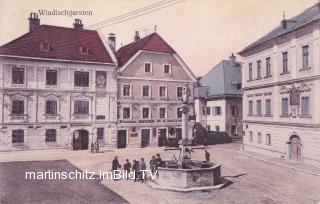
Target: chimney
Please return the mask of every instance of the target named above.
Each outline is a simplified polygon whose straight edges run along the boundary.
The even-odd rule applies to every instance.
[[[116,39],[115,34],[111,33],[109,33],[108,42],[108,43],[112,51],[115,52],[116,50]]]
[[[140,39],[139,32],[140,31],[135,31],[134,42],[138,41]]]
[[[82,20],[78,19],[75,19],[75,23],[73,24],[74,28],[75,29],[79,30],[83,30],[83,27]]]
[[[30,13],[30,17],[28,18],[29,20],[29,30],[30,32],[34,30],[38,27],[40,26],[40,19],[38,18],[38,14],[36,13]]]
[[[283,11],[283,19],[281,23],[282,23],[282,27],[283,29],[287,29],[287,21],[285,15],[285,11]]]
[[[236,56],[232,53],[230,57],[229,58],[232,68],[233,67],[237,66],[236,65]]]

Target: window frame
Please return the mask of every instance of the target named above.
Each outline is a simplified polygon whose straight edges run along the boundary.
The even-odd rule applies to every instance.
[[[17,66],[13,66],[11,69],[11,84],[17,86],[24,86],[26,83],[26,67]],[[21,70],[19,71],[23,70],[23,78],[22,83],[18,83],[16,79],[13,78],[17,76],[17,74],[14,74],[14,70]]]
[[[55,129],[46,129],[45,134],[45,143],[50,143],[55,142],[53,143],[57,142],[57,130]],[[52,139],[53,137],[54,139],[54,140]]]
[[[159,108],[159,118],[162,119],[166,119],[167,117],[167,107],[161,106]],[[161,117],[161,109],[164,109],[164,117]]]
[[[271,68],[272,64],[271,66],[271,57],[267,57],[266,60],[266,74],[265,78],[267,78],[272,77]]]
[[[257,79],[256,77],[257,80],[262,79],[262,73],[261,60],[258,60],[257,63]]]
[[[46,83],[45,81],[46,85],[47,86],[54,86],[54,87],[58,85],[58,70],[56,69],[46,69],[45,72],[45,77]],[[56,76],[55,75],[56,79],[55,77],[55,83],[51,84],[51,83],[48,83],[48,73],[49,73],[51,72],[55,72]],[[50,81],[52,82],[52,80]]]
[[[12,138],[11,143],[14,144],[21,144],[25,143],[24,138],[25,140],[24,130],[22,129],[14,129],[16,130],[12,130],[11,136]],[[22,139],[20,138],[14,138],[17,137],[22,137]],[[15,135],[16,134],[18,135]]]
[[[142,92],[141,93],[142,98],[150,98],[151,96],[151,85],[147,84],[142,84],[141,87]],[[144,96],[144,87],[148,87],[148,95],[146,96]]]
[[[26,108],[25,107],[25,100],[21,99],[23,100],[19,99],[15,99],[11,101],[11,114],[14,115],[18,116],[25,115]],[[15,105],[15,102],[17,102],[19,103]],[[22,103],[22,107],[20,103],[20,101]],[[22,108],[22,112],[21,114],[21,110]],[[18,109],[15,109],[16,108]]]
[[[97,130],[97,140],[104,140],[105,136],[105,128],[103,127],[98,127]],[[102,132],[102,135],[99,134]]]
[[[141,119],[151,119],[151,110],[150,106],[142,106],[141,109]],[[145,117],[144,114],[144,110],[145,110],[148,109],[148,117]]]
[[[164,64],[163,67],[163,73],[166,75],[171,75],[172,73],[172,65],[170,64]],[[166,73],[165,71],[167,70],[165,70],[167,65],[168,67],[169,65],[168,70],[170,72]]]
[[[79,88],[89,88],[90,86],[90,72],[88,71],[74,71],[74,87]],[[84,74],[88,76],[78,76],[78,74]],[[84,78],[88,77],[87,78],[87,79]],[[79,77],[81,78],[78,78]]]
[[[166,85],[161,85],[163,84],[159,85],[159,90],[158,88],[159,92],[159,97],[160,99],[164,99],[168,98],[168,89]],[[163,96],[161,96],[161,88],[165,88],[165,92],[164,90],[165,95]]]
[[[282,97],[281,100],[281,116],[285,117],[289,116],[289,97]],[[287,105],[286,103],[286,110],[285,108],[286,112],[285,113],[283,107],[284,109],[284,103],[283,105],[284,101],[286,101]]]
[[[302,69],[308,69],[310,66],[310,58],[309,60],[310,54],[310,49],[309,51],[310,46],[309,45],[306,45],[302,46]],[[306,49],[307,47],[306,51],[307,50],[305,54],[305,47]]]
[[[73,111],[74,115],[90,115],[90,101],[86,100],[75,100],[74,103],[74,109]],[[85,113],[81,112],[83,111],[78,112],[79,108],[76,108],[78,103],[83,103],[81,104],[81,108],[82,110],[84,106],[82,105],[85,103],[86,103],[88,108],[87,107],[87,112]]]
[[[132,119],[132,108],[129,106],[123,106],[121,110],[121,118],[125,120],[126,119]],[[124,114],[124,109],[129,109],[129,117],[126,117],[125,119]]]
[[[54,99],[49,99],[45,101],[45,114],[48,115],[54,115],[58,114],[58,101]],[[48,106],[47,108],[48,102],[55,102],[55,113],[48,113]]]
[[[254,64],[250,63],[248,65],[248,81],[252,81],[253,79],[253,65]]]
[[[147,74],[152,74],[153,73],[152,62],[144,62],[144,73]],[[150,66],[150,71],[148,72],[146,72],[146,67],[147,69],[146,65],[149,64]]]
[[[122,84],[122,92],[121,93],[123,97],[131,97],[132,95],[132,85],[130,84]],[[129,86],[129,95],[126,95],[124,94],[125,86]]]
[[[288,51],[284,51],[283,53],[282,51],[282,74],[290,73],[289,72],[289,56]]]

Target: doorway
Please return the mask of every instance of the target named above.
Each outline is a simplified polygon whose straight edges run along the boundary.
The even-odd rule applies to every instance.
[[[87,130],[81,129],[82,130],[78,130],[74,131],[73,136],[73,143],[72,141],[73,146],[73,150],[87,150],[89,145],[89,132]]]
[[[127,144],[127,130],[118,130],[117,133],[117,148],[126,148]]]
[[[302,146],[300,138],[296,135],[292,135],[294,136],[291,136],[289,144],[290,145],[289,150],[290,148],[290,159],[297,160],[301,160],[301,148]]]
[[[150,134],[150,129],[142,129],[141,132],[141,147],[145,147],[149,146],[150,142],[150,136],[151,132]]]

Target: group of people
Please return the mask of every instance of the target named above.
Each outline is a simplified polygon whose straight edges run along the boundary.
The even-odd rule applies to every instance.
[[[133,160],[133,164],[130,163],[129,159],[126,159],[124,164],[123,165],[123,170],[127,172],[128,175],[130,172],[134,172],[135,176],[134,177],[134,182],[139,182],[145,183],[147,179],[147,175],[145,171],[143,170],[147,170],[147,166],[145,161],[144,158],[141,158],[139,162],[139,160]],[[156,156],[152,156],[152,157],[149,163],[151,172],[153,174],[155,174],[158,167],[163,166],[163,162],[160,156],[160,154],[156,154]],[[121,166],[117,156],[116,155],[112,163],[112,170],[114,171],[120,169],[121,169],[122,166]],[[128,179],[128,176],[125,178]]]
[[[97,140],[93,143],[92,141],[91,146],[91,153],[95,153],[93,152],[99,153],[99,141]]]

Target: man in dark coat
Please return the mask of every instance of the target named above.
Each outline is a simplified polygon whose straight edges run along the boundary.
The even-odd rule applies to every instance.
[[[132,171],[133,171],[135,175],[134,181],[135,183],[138,179],[139,182],[139,170],[140,172],[139,166],[139,162],[135,160],[133,160]]]
[[[128,174],[130,173],[131,169],[131,162],[130,164],[129,159],[126,159],[126,161],[123,167],[125,172],[126,172],[126,178],[128,181]]]
[[[208,163],[210,160],[210,154],[206,149],[205,152],[205,158]]]
[[[113,172],[119,168],[121,168],[121,166],[118,160],[118,158],[116,155],[114,159],[112,162],[112,168]]]
[[[146,182],[146,172],[144,171],[140,171],[142,170],[146,170],[146,164],[144,160],[144,158],[141,158],[140,164],[139,166],[140,174],[139,172],[141,182]]]

